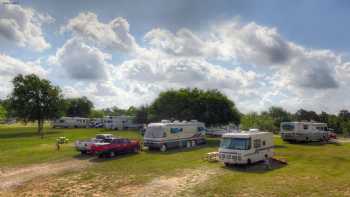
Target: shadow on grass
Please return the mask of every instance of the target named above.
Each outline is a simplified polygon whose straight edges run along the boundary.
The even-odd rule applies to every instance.
[[[111,161],[119,159],[124,158],[135,155],[139,154],[137,153],[120,153],[118,154],[117,154],[113,157],[103,156],[105,157],[99,157],[95,155],[81,154],[74,155],[73,158],[79,160],[85,160],[87,161],[96,163],[103,162]]]
[[[322,146],[329,145],[342,146],[342,144],[338,142],[334,141],[323,142],[319,141],[320,142],[288,142],[291,144],[305,146]]]
[[[112,161],[120,159],[129,157],[134,156],[139,154],[137,153],[119,153],[121,154],[117,154],[113,157],[96,157],[98,156],[92,157],[89,161],[91,162],[98,163]]]
[[[283,148],[287,148],[287,146],[283,145],[275,145],[274,148],[278,148],[276,149]]]
[[[288,165],[276,160],[271,160],[270,163],[270,168],[269,168],[265,165],[263,161],[248,165],[239,165],[225,166],[221,167],[227,170],[243,172],[248,173],[264,173],[279,169],[284,167]]]
[[[24,131],[25,132],[21,132],[5,133],[1,133],[0,135],[0,139],[3,138],[1,139],[10,138],[19,138],[32,137],[36,137],[34,136],[40,137],[40,136],[37,131],[26,132]],[[58,131],[51,131],[45,132],[44,130],[44,137],[48,135],[54,135],[62,132]]]

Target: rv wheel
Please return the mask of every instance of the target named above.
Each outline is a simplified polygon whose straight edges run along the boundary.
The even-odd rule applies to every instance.
[[[195,147],[196,145],[196,141],[192,141],[192,147]]]
[[[192,147],[191,146],[191,141],[187,141],[186,146],[188,148]]]
[[[224,163],[226,167],[230,167],[232,165],[229,163]]]
[[[249,165],[252,163],[250,159],[248,159],[247,162],[248,166]]]
[[[109,155],[111,158],[115,156],[115,154],[112,150]]]
[[[168,151],[167,150],[167,148],[165,144],[163,144],[160,149],[162,152]]]

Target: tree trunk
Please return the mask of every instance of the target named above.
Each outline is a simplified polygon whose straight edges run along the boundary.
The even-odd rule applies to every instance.
[[[44,136],[43,129],[43,120],[38,120],[38,134],[41,136],[42,140]]]

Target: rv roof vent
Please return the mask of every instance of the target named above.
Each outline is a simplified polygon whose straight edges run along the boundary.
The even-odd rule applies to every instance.
[[[161,120],[161,123],[169,123],[171,121],[167,120]]]

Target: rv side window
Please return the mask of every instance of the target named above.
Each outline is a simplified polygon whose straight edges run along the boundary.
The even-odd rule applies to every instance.
[[[258,148],[261,147],[261,140],[259,139],[255,139],[257,140],[254,140],[253,144],[254,142],[254,148]]]
[[[324,131],[325,130],[324,127],[316,127],[316,129],[320,131]]]
[[[198,127],[197,130],[199,132],[205,131],[205,128],[203,127]]]
[[[308,125],[304,125],[304,130],[307,130],[308,129]]]
[[[183,129],[181,128],[170,128],[170,132],[173,133],[178,133],[183,131]]]
[[[61,123],[62,123],[66,122],[63,120],[58,121]]]
[[[283,130],[286,131],[293,131],[294,129],[294,125],[292,124],[283,124],[282,127]]]

